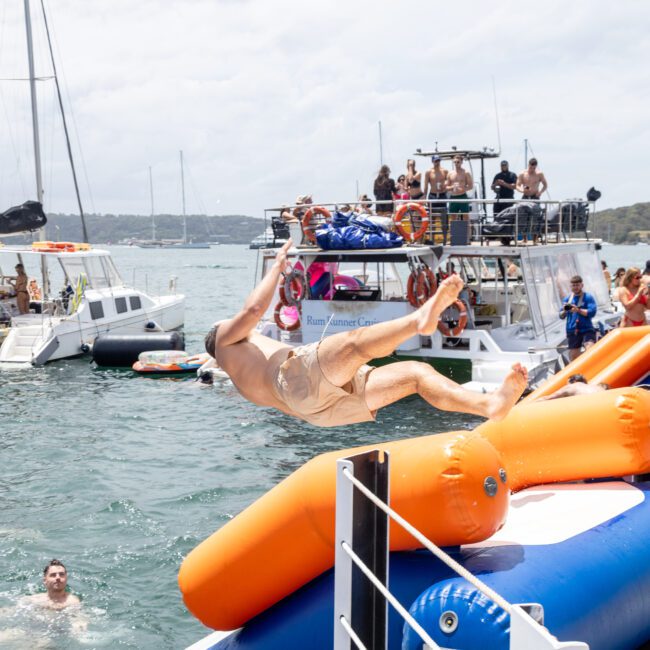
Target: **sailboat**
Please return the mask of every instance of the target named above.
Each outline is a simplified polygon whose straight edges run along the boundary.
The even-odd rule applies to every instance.
[[[185,195],[184,172],[183,152],[181,149],[180,154],[181,188],[182,200],[183,235],[181,240],[176,240],[156,239],[155,224],[155,218],[153,208],[153,188],[151,174],[151,168],[149,168],[152,211],[152,239],[148,241],[144,240],[136,242],[139,247],[148,248],[198,249],[210,249],[210,244],[206,242],[198,242],[188,241],[187,234],[187,221]]]
[[[170,295],[151,296],[124,283],[108,251],[95,249],[89,244],[83,220],[83,211],[79,201],[84,237],[83,243],[45,241],[44,229],[39,230],[39,241],[33,244],[31,250],[16,246],[5,246],[0,249],[0,364],[3,368],[30,365],[42,365],[53,360],[77,356],[87,352],[97,337],[106,333],[141,334],[153,329],[172,330],[183,326],[185,296],[176,293],[175,280],[170,281]],[[24,0],[30,82],[37,205],[43,205],[43,194],[36,90],[29,0]],[[73,163],[63,109],[60,101],[69,158]],[[55,81],[57,81],[53,55],[50,48]],[[47,33],[47,19],[43,10],[43,15]]]

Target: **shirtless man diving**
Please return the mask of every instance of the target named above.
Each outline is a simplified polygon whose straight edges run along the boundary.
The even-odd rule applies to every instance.
[[[400,343],[417,334],[430,335],[435,331],[441,312],[454,302],[463,286],[460,278],[454,275],[443,281],[434,296],[415,312],[390,321],[332,335],[319,342],[295,348],[256,333],[255,327],[270,305],[279,280],[287,265],[288,241],[279,252],[273,266],[247,299],[241,311],[231,319],[216,323],[206,337],[206,348],[244,397],[257,405],[274,408],[318,426],[336,426],[374,420],[377,410],[416,392],[433,406],[443,410],[464,412],[495,419],[503,418],[520,397],[527,384],[527,370],[516,363],[498,390],[487,394],[471,392],[439,374],[428,364],[415,361],[398,362],[376,368],[366,365],[370,360],[391,355]]]
[[[536,158],[530,158],[527,170],[520,173],[517,178],[516,190],[522,193],[522,199],[536,200],[540,199],[542,194],[547,190],[548,185],[543,173],[537,170],[538,162]]]

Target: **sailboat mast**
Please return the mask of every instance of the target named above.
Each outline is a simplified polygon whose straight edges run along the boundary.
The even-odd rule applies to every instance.
[[[39,203],[43,204],[43,191],[41,163],[39,131],[37,105],[36,82],[33,53],[33,41],[32,37],[30,5],[29,0],[24,0],[24,5],[27,47],[28,51],[29,78],[30,88],[34,153],[37,199]],[[46,256],[41,256],[40,260],[42,281],[43,295],[48,297],[49,293],[49,277],[47,266]],[[39,228],[39,241],[45,241],[45,228]]]
[[[39,129],[37,107],[36,81],[34,65],[32,32],[31,23],[30,5],[29,0],[24,0],[25,19],[28,54],[29,76],[31,103],[33,138],[37,199],[42,205],[43,201],[43,193],[41,163]],[[43,241],[45,236],[41,228],[40,234]]]
[[[156,239],[156,227],[155,223],[154,200],[153,188],[152,173],[152,169],[149,165],[149,173],[150,195],[151,209],[152,231],[152,240],[155,241]]]
[[[185,194],[184,175],[183,156],[183,152],[181,149],[180,154],[181,183],[182,199],[182,204],[183,226],[183,244],[187,243],[187,232],[186,215]]]

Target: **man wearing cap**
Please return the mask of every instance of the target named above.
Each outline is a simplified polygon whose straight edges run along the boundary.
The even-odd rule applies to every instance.
[[[509,164],[506,159],[501,162],[501,171],[495,175],[492,183],[491,188],[496,194],[496,202],[493,207],[493,215],[496,215],[509,206],[509,203],[503,201],[511,201],[514,197],[514,192],[516,188],[517,176],[509,170]]]
[[[538,162],[536,158],[530,158],[527,170],[520,173],[517,179],[516,190],[522,193],[522,199],[529,200],[536,200],[540,199],[542,194],[546,191],[548,186],[544,174],[537,169]]]
[[[441,168],[441,157],[438,155],[433,155],[431,159],[433,164],[432,168],[425,173],[424,186],[423,191],[425,195],[431,201],[446,202],[447,197],[446,186],[448,171]]]

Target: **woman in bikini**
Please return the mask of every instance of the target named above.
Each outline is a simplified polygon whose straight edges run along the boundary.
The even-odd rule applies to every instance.
[[[418,200],[423,198],[424,196],[421,185],[421,172],[417,171],[415,165],[415,160],[408,158],[407,163],[406,183],[408,190],[409,196],[411,200]]]
[[[631,266],[626,272],[623,278],[621,289],[619,291],[619,297],[622,304],[625,309],[625,313],[621,321],[621,326],[626,327],[641,326],[646,324],[646,310],[648,307],[648,300],[649,288],[642,283],[642,275],[640,269]]]
[[[28,282],[28,278],[23,265],[23,264],[18,263],[15,268],[17,274],[14,280],[9,282],[14,285],[18,310],[21,315],[29,313],[29,301]]]

